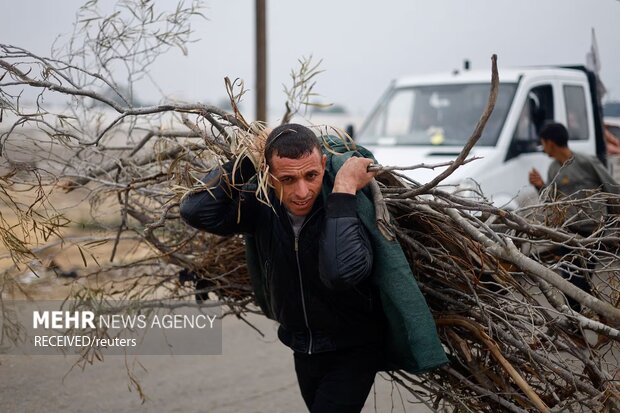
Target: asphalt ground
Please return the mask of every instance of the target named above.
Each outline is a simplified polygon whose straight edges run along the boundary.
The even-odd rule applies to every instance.
[[[75,356],[50,355],[46,356],[0,356],[0,412],[7,412],[181,412],[185,413],[198,412],[235,413],[240,412],[304,412],[306,409],[298,389],[293,364],[292,352],[277,340],[275,323],[263,317],[253,316],[249,320],[265,333],[265,338],[239,320],[227,316],[223,321],[223,354],[207,356],[141,356],[126,359],[122,356],[106,356],[103,362],[98,361],[84,368],[72,367],[77,360]],[[409,403],[415,399],[404,390],[399,389],[378,375],[363,412],[422,413],[431,411],[422,405]],[[143,404],[137,391],[131,387],[127,366],[147,397]]]

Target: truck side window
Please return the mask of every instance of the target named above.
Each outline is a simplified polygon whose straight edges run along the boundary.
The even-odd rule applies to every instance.
[[[567,127],[570,140],[587,140],[589,128],[585,92],[583,86],[573,85],[563,85],[564,92],[566,112]]]
[[[531,89],[528,94],[528,98],[521,112],[513,140],[522,141],[538,141],[538,132],[546,121],[554,119],[554,115],[553,94],[551,85],[543,85]]]
[[[531,103],[529,97],[528,102],[524,105],[521,111],[513,139],[513,140],[522,142],[529,141],[534,141],[537,139],[536,130],[534,123],[532,120],[530,106],[531,108]]]
[[[519,156],[520,153],[536,152],[539,144],[538,132],[546,121],[554,119],[553,90],[551,85],[543,85],[532,88],[529,92],[527,99],[521,111],[519,118],[507,156],[506,160]]]

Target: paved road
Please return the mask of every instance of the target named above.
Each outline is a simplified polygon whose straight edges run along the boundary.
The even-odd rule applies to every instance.
[[[304,412],[305,408],[298,390],[293,368],[291,352],[277,341],[274,323],[264,318],[255,317],[251,319],[267,336],[262,338],[244,323],[232,318],[225,318],[223,324],[223,356],[140,356],[135,365],[135,375],[148,399],[142,404],[135,390],[130,392],[124,357],[106,357],[104,362],[87,366],[83,371],[77,368],[67,374],[75,361],[75,357],[49,356],[0,356],[0,412],[94,412],[207,412],[222,413],[255,412]],[[383,379],[377,378],[374,390],[370,395],[363,412],[424,413],[430,411],[417,404],[407,403],[410,396],[395,389]]]

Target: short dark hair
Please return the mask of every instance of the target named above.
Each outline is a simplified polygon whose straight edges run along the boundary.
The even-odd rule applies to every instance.
[[[306,127],[298,124],[287,124],[281,125],[272,130],[266,140],[264,154],[268,165],[274,155],[281,157],[294,159],[298,159],[304,156],[311,154],[316,147],[321,154],[321,146],[319,140],[313,131]]]
[[[543,126],[539,133],[540,138],[545,140],[554,142],[557,145],[561,147],[567,147],[568,143],[569,136],[568,132],[566,128],[563,124],[556,122],[549,122]]]

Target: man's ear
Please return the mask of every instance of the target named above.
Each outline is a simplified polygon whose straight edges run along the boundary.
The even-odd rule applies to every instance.
[[[323,153],[321,162],[323,171],[325,171],[326,165],[327,156],[324,154]]]
[[[279,182],[275,176],[271,173],[269,173],[268,176],[268,183],[270,186],[275,188],[276,186]]]
[[[271,173],[269,173],[268,182],[269,186],[273,189],[276,194],[277,197],[281,202],[283,193],[283,188],[282,186],[276,177]]]

